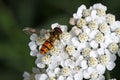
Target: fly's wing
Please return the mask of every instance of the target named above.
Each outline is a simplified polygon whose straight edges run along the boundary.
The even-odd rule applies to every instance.
[[[26,27],[23,29],[23,33],[24,32],[29,35],[34,34],[32,33],[41,34],[39,32],[40,30],[39,29],[35,29],[30,27]]]
[[[39,29],[32,28],[28,27],[26,27],[22,30],[28,35],[32,35],[33,33],[37,34],[38,38],[38,42],[41,41],[39,42],[43,42],[46,41],[49,37],[51,41],[52,39],[53,41],[54,36],[53,38],[53,30]]]
[[[25,27],[23,30],[23,32],[29,35],[33,34],[34,33],[38,35],[43,35],[47,34],[52,35],[53,30],[52,32],[52,30],[41,29],[37,29],[29,27]]]
[[[42,29],[40,31],[40,35],[50,35],[50,30]]]

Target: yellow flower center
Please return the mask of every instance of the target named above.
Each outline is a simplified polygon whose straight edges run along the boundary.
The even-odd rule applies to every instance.
[[[86,25],[86,21],[85,20],[81,18],[81,20],[80,18],[77,22],[77,27],[82,28]]]
[[[87,33],[81,33],[79,36],[79,40],[82,42],[84,42],[88,40],[88,36]]]

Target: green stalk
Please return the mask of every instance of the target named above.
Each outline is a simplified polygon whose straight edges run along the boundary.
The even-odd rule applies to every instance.
[[[109,77],[111,77],[110,75],[110,71],[106,70],[106,75],[105,73],[106,79],[104,80],[108,80],[112,78]]]

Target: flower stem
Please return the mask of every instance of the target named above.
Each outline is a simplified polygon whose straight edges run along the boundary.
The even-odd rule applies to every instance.
[[[110,77],[110,73],[107,69],[106,71],[106,75],[105,73],[106,77],[106,80],[109,80],[111,76]]]

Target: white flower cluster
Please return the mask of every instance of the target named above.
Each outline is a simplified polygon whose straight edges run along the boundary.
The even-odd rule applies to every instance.
[[[77,12],[73,14],[73,16],[70,20],[70,24],[73,25],[73,26],[69,32],[67,30],[67,26],[58,24],[59,23],[52,24],[51,28],[54,29],[54,28],[59,26],[62,30],[62,34],[59,36],[60,40],[56,40],[52,49],[48,51],[49,52],[44,55],[40,54],[39,50],[44,42],[44,41],[50,37],[50,35],[46,33],[48,31],[46,30],[42,30],[40,31],[42,35],[32,34],[30,37],[31,42],[30,40],[29,46],[31,51],[30,54],[32,56],[36,56],[36,60],[35,62],[38,68],[33,70],[34,74],[30,74],[26,72],[24,74],[24,80],[73,80],[81,80],[85,79],[94,80],[105,80],[104,74],[106,70],[112,71],[115,67],[116,54],[120,55],[119,42],[120,44],[120,21],[115,21],[115,16],[109,13],[109,14],[106,13],[107,7],[99,3],[95,4],[88,9],[87,9],[85,5],[82,5],[78,8]],[[30,76],[35,76],[33,77]]]

